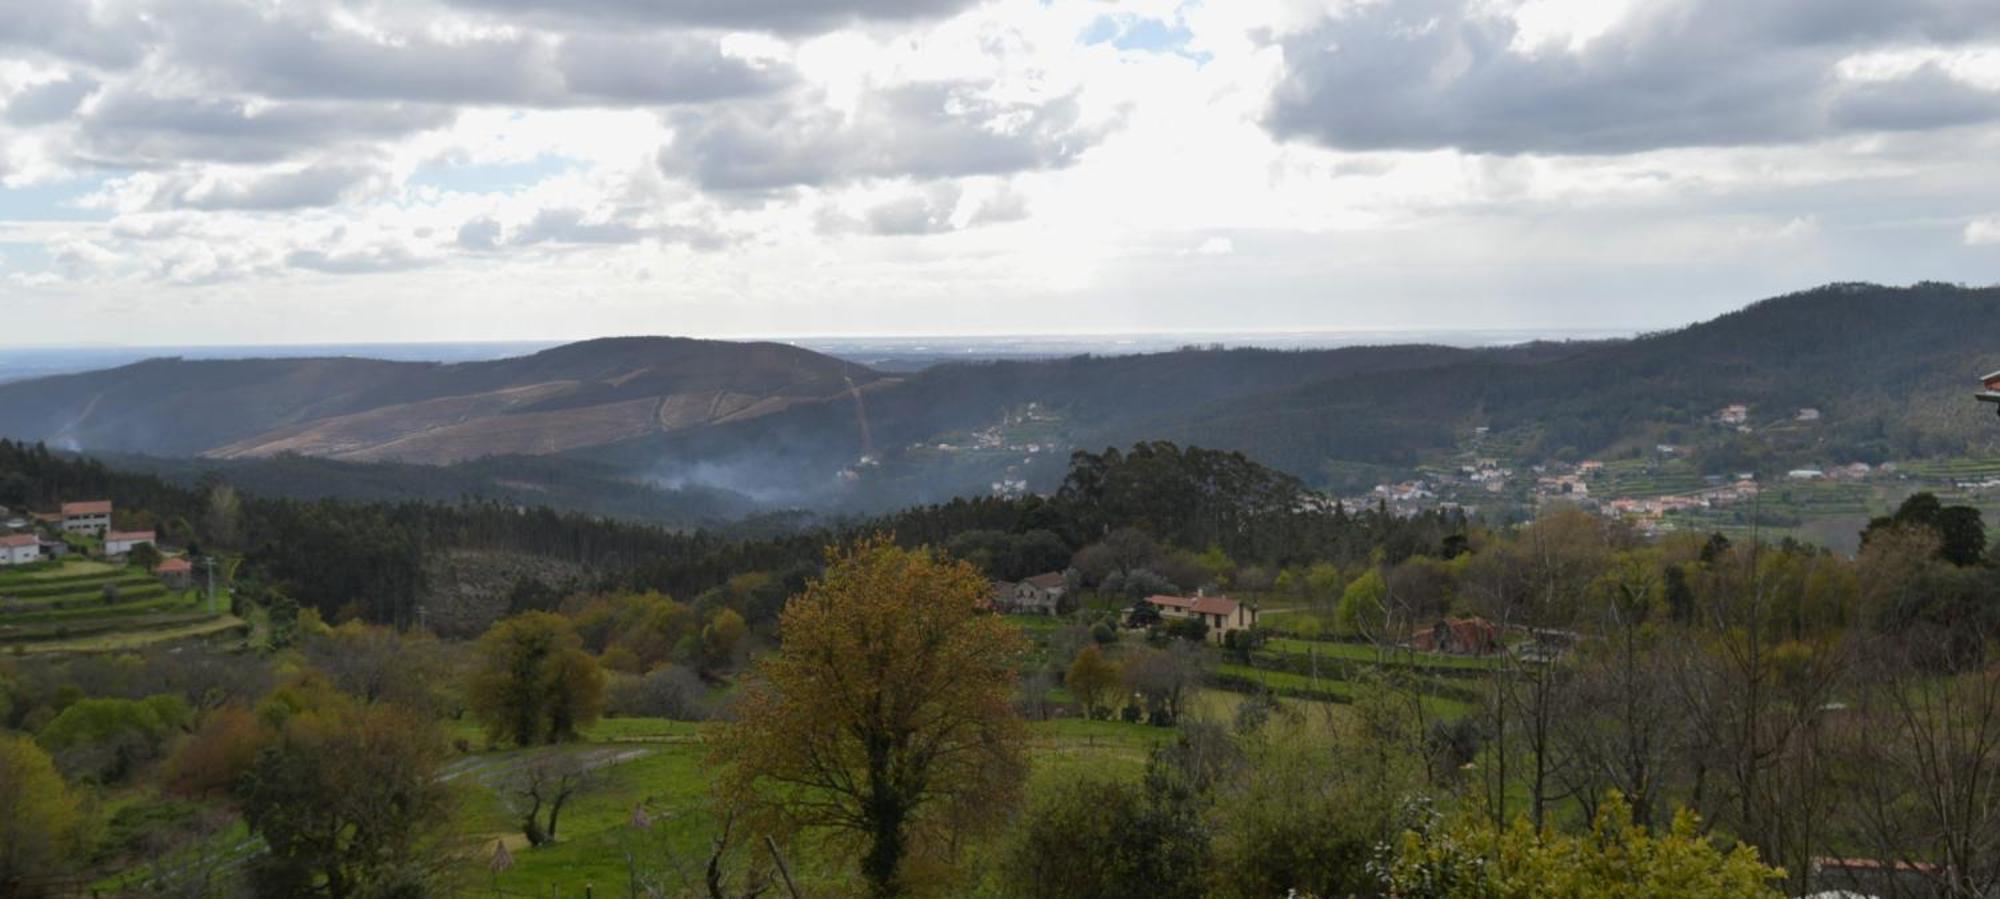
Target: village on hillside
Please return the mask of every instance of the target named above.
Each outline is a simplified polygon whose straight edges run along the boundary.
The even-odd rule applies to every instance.
[[[1991,510],[2000,509],[2000,459],[1929,459],[1901,462],[1826,461],[1770,470],[1704,471],[1698,441],[1761,433],[1807,438],[1828,419],[1821,408],[1787,408],[1762,415],[1748,403],[1729,403],[1687,427],[1687,441],[1628,447],[1604,457],[1565,461],[1522,450],[1518,436],[1503,437],[1484,427],[1474,428],[1451,457],[1417,466],[1410,476],[1338,498],[1348,508],[1380,508],[1404,517],[1436,511],[1456,511],[1495,522],[1526,521],[1553,504],[1568,504],[1626,524],[1644,536],[1683,532],[1739,534],[1760,525],[1773,534],[1793,533],[1847,551],[1866,519],[1886,512],[1911,492],[1929,491],[1946,500]]]
[[[123,516],[109,500],[66,501],[47,511],[0,508],[0,646],[18,653],[132,646],[235,628],[242,622],[224,613],[213,586],[190,553],[161,546],[156,529],[140,527],[145,516]]]

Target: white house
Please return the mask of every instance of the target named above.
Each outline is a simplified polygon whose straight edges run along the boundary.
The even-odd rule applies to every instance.
[[[1062,599],[1066,592],[1066,578],[1062,572],[1050,572],[1027,578],[1010,586],[1005,596],[1001,598],[1001,604],[1006,610],[1019,613],[1036,613],[1053,615],[1059,612]]]
[[[102,535],[109,531],[113,505],[111,501],[95,501],[64,503],[61,507],[61,528],[67,532],[78,532]]]
[[[109,531],[105,534],[104,551],[105,556],[118,556],[127,554],[141,544],[155,544],[157,535],[152,531],[124,532]]]
[[[40,560],[40,540],[33,534],[0,535],[0,566],[20,565]]]
[[[1213,642],[1221,642],[1226,632],[1253,629],[1257,619],[1257,609],[1224,596],[1198,594],[1194,597],[1154,595],[1144,601],[1155,608],[1163,618],[1176,619],[1192,618],[1201,620],[1207,627],[1207,638]]]

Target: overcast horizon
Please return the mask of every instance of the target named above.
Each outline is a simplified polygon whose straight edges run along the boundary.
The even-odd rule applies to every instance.
[[[0,0],[0,285],[8,315],[0,346],[164,346],[531,341],[578,334],[966,336],[1539,330],[1657,331],[1828,282],[2000,281],[2000,6],[1944,0],[923,0],[298,0]]]

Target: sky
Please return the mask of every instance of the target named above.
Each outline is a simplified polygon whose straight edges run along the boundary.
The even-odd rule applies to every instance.
[[[2000,281],[2000,4],[1983,0],[0,0],[0,345],[304,343],[569,339],[614,334],[749,336],[1484,328],[1658,328],[1706,318],[1758,299],[1833,281]]]

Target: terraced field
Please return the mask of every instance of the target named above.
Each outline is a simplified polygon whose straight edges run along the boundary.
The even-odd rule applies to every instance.
[[[149,573],[137,568],[123,568],[100,562],[79,560],[48,567],[0,571],[0,652],[84,652],[126,649],[151,643],[228,633],[243,628],[243,621],[211,607],[200,591],[173,591]]]

